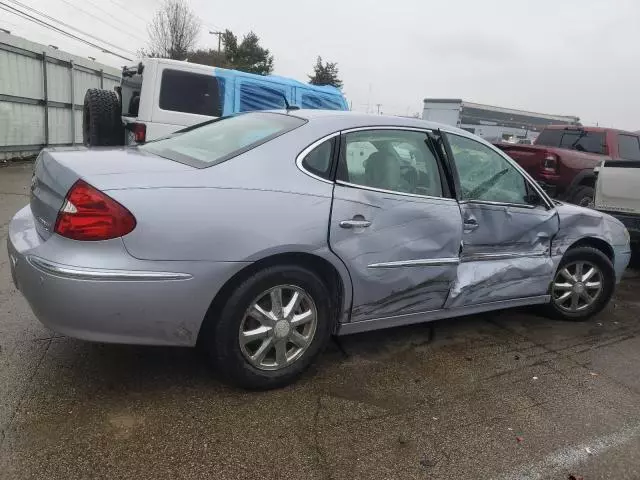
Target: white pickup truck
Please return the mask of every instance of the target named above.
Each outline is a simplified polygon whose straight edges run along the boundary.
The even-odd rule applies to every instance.
[[[640,252],[640,160],[607,160],[602,162],[600,166],[596,168],[597,179],[596,183],[595,204],[596,209],[614,216],[625,225],[630,235],[633,251]]]

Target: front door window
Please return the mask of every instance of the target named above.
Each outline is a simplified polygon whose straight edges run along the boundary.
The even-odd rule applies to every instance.
[[[468,201],[480,201],[537,206],[541,204],[540,199],[535,190],[529,187],[523,175],[503,157],[488,147],[474,140],[456,135],[447,135],[457,169],[461,188],[460,199]]]

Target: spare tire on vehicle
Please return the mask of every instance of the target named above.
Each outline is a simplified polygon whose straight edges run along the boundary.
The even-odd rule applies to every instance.
[[[99,89],[88,89],[85,95],[83,111],[83,142],[85,146],[113,146],[124,145],[124,130],[122,125],[120,100],[114,91]]]

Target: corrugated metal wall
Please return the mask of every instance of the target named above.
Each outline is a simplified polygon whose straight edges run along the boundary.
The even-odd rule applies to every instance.
[[[82,144],[82,107],[86,90],[90,88],[100,88],[111,89],[120,83],[120,73],[117,69],[11,35],[0,32],[0,161],[17,157],[33,155],[45,146]]]

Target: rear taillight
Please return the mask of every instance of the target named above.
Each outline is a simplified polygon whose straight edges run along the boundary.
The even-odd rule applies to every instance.
[[[78,180],[71,188],[67,194],[65,201],[57,217],[54,232],[62,236],[76,240],[89,241],[106,240],[123,236],[131,232],[136,227],[136,221],[134,217],[127,209],[111,198],[82,180]]]
[[[543,162],[542,169],[544,173],[556,173],[557,171],[558,158],[557,155],[549,153],[544,158]]]
[[[130,128],[134,134],[135,141],[139,143],[144,143],[146,140],[146,124],[140,123],[133,123]]]

